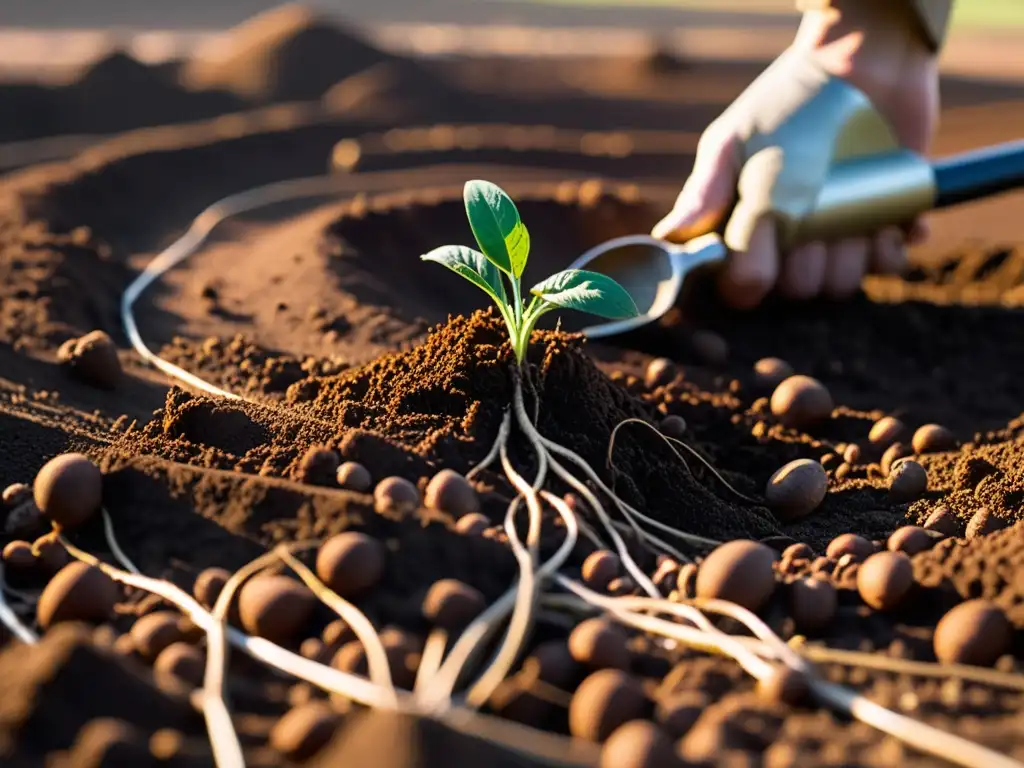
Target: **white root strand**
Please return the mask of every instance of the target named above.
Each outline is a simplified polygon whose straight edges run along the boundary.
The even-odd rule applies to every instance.
[[[25,644],[36,644],[40,637],[21,620],[7,602],[5,595],[6,587],[3,572],[3,563],[0,561],[0,621],[10,630],[12,634]]]

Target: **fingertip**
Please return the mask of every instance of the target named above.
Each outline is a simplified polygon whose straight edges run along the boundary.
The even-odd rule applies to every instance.
[[[751,235],[747,250],[731,252],[726,265],[719,278],[719,289],[724,302],[736,309],[751,309],[759,305],[774,287],[779,277],[779,262],[775,222],[769,218],[765,218],[757,223]]]
[[[834,299],[845,299],[856,293],[867,270],[871,242],[866,238],[850,238],[838,242],[829,247],[823,287],[825,294]]]
[[[907,263],[904,232],[898,227],[889,227],[879,232],[874,239],[873,248],[872,268],[875,273],[890,275],[903,273]]]
[[[786,256],[783,260],[779,285],[780,292],[789,299],[804,300],[812,298],[821,293],[824,280],[828,256],[828,250],[824,242],[816,241],[799,246]]]

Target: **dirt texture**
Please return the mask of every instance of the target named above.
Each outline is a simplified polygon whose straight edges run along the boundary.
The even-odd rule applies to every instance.
[[[625,59],[412,61],[397,58],[297,7],[286,7],[237,28],[233,58],[152,69],[115,52],[63,85],[0,85],[4,141],[80,133],[115,134],[64,160],[28,166],[0,177],[0,488],[32,482],[41,465],[61,452],[82,451],[104,470],[102,498],[121,547],[142,572],[190,590],[204,568],[236,570],[274,546],[358,530],[383,544],[386,564],[378,584],[355,601],[376,627],[402,639],[402,664],[415,668],[430,628],[421,607],[431,584],[456,578],[492,602],[515,582],[518,566],[499,527],[515,491],[494,466],[474,480],[487,532],[469,534],[450,512],[421,507],[380,512],[371,489],[348,490],[309,468],[312,448],[364,465],[374,483],[398,475],[424,490],[440,469],[466,473],[489,453],[513,394],[513,363],[504,328],[478,289],[416,256],[442,244],[472,242],[460,193],[466,178],[492,179],[513,194],[534,243],[526,279],[541,279],[604,238],[649,230],[679,191],[701,131],[761,68],[750,65]],[[946,610],[979,597],[998,605],[1013,626],[1013,639],[985,680],[821,660],[820,673],[906,714],[1023,760],[1022,692],[1024,443],[1024,243],[1017,193],[935,216],[931,241],[915,250],[905,277],[871,277],[850,302],[768,303],[752,313],[729,313],[700,274],[688,284],[687,302],[654,326],[611,344],[584,341],[576,317],[551,318],[531,340],[526,405],[542,434],[577,453],[624,500],[663,526],[720,542],[743,538],[809,545],[817,557],[843,532],[880,543],[904,524],[924,524],[945,508],[948,537],[913,556],[914,592],[897,611],[870,610],[857,594],[857,563],[825,557],[778,561],[774,596],[758,611],[781,636],[816,647],[868,652],[881,663],[934,662],[933,631]],[[4,634],[0,657],[0,765],[213,765],[203,720],[186,683],[155,670],[130,633],[138,619],[170,605],[127,588],[106,624],[59,624],[31,648]],[[734,661],[659,645],[637,633],[628,637],[627,667],[651,700],[643,716],[657,720],[680,757],[695,765],[943,765],[870,728],[812,707],[766,703]],[[384,738],[380,765],[501,764],[552,765],[512,748],[533,735],[380,714],[371,715],[233,654],[226,686],[249,765],[288,765],[273,727],[296,704],[330,701],[338,719],[311,766],[358,759]],[[177,239],[209,204],[255,186],[322,173],[335,173],[333,192],[244,214],[221,224],[204,247],[147,291],[134,306],[140,334],[164,359],[240,397],[234,400],[192,390],[144,364],[120,324],[121,293],[147,262]],[[945,80],[937,153],[952,152],[1019,137],[1024,129],[1024,87]],[[484,707],[487,714],[565,736],[571,695],[589,671],[576,662],[540,678],[528,659]],[[898,416],[908,431],[933,422],[951,430],[956,447],[916,457],[928,473],[928,489],[910,500],[894,499],[869,431],[882,416]],[[822,382],[836,404],[831,416],[807,430],[782,426],[753,364],[772,355]],[[795,459],[819,460],[829,474],[826,501],[800,521],[782,522],[762,501],[769,477]],[[113,390],[95,387],[62,357],[61,346],[97,329],[111,334],[123,373]],[[794,624],[793,582],[812,571],[838,587],[838,609],[827,626],[807,634]],[[41,560],[21,569],[5,555],[6,600],[32,626],[35,600],[53,574]],[[12,492],[2,509],[4,544],[33,541],[48,530],[26,495]],[[319,604],[287,648],[330,660],[332,612]],[[569,627],[548,618],[539,623],[529,650],[564,660]],[[71,536],[86,551],[111,555],[98,517]],[[657,431],[669,414],[685,419],[684,449],[674,450]],[[518,434],[509,455],[526,478],[536,470],[536,455]],[[646,366],[657,356],[673,360],[675,376],[645,382]],[[692,711],[686,728],[663,717],[668,702],[687,701]],[[549,519],[541,549],[552,553],[565,532]],[[631,537],[627,543],[649,575],[659,564]],[[574,574],[594,546],[581,541],[567,566]],[[581,756],[560,741],[578,765],[597,765],[594,749]],[[664,534],[690,557],[709,552]],[[862,457],[842,459],[852,443]]]

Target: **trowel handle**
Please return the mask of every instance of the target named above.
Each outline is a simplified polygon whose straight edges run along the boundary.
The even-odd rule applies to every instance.
[[[954,155],[935,161],[932,166],[935,180],[935,197],[934,208],[939,209],[984,198],[1009,191],[1024,188],[1024,139]]]

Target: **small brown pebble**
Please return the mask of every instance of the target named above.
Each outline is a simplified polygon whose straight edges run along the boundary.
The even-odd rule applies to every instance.
[[[906,428],[903,422],[896,418],[891,416],[887,416],[880,419],[873,424],[868,436],[869,442],[878,449],[885,449],[901,438],[905,432]]]
[[[63,528],[72,528],[82,524],[98,511],[102,498],[102,474],[98,467],[84,455],[76,453],[68,453],[56,457],[45,464],[36,476],[33,488],[35,504],[45,517],[53,523]]]
[[[480,512],[480,503],[477,492],[465,477],[449,469],[443,469],[432,477],[426,488],[424,500],[425,506],[431,509],[439,510],[458,518],[466,515]]]
[[[333,650],[328,648],[320,638],[314,637],[304,639],[299,648],[299,654],[305,658],[325,664],[329,664],[333,656]]]
[[[880,462],[880,468],[883,476],[888,477],[897,461],[911,455],[911,450],[909,446],[901,442],[896,442],[889,446],[882,455]]]
[[[197,577],[193,586],[193,594],[196,600],[208,609],[212,609],[224,586],[231,576],[230,572],[223,568],[217,567],[211,567],[203,570]]]
[[[577,689],[571,700],[569,708],[569,729],[573,736],[595,742],[604,742],[621,724],[645,717],[651,705],[638,679],[619,670],[603,669],[588,676]]]
[[[830,416],[834,407],[833,399],[827,388],[819,381],[811,377],[802,375],[795,375],[786,379],[776,388],[771,397],[770,406],[772,412],[784,426],[796,429],[810,427]]]
[[[673,414],[665,417],[661,420],[659,427],[660,432],[667,437],[679,440],[686,436],[687,423],[683,417],[678,415]]]
[[[347,622],[339,618],[329,623],[323,630],[321,634],[321,638],[325,646],[335,651],[344,644],[356,638],[356,635]]]
[[[279,719],[270,731],[269,740],[271,748],[290,760],[300,762],[310,759],[328,743],[341,722],[341,716],[325,701],[315,701],[291,709]]]
[[[46,630],[57,623],[68,621],[102,622],[111,615],[120,597],[120,591],[116,583],[99,568],[76,560],[68,564],[53,577],[44,589],[37,604],[37,618],[41,627]]]
[[[486,607],[486,601],[482,593],[473,587],[454,579],[442,579],[435,582],[428,591],[424,599],[422,609],[424,619],[453,635],[459,633],[473,621]]]
[[[367,468],[358,462],[346,461],[337,466],[336,481],[340,488],[359,493],[369,492],[373,486],[372,477]]]
[[[659,698],[655,710],[655,719],[671,738],[675,739],[682,738],[693,726],[707,707],[709,703],[708,697],[703,691],[693,690],[682,690]]]
[[[1009,525],[1009,521],[995,516],[987,506],[982,506],[973,514],[967,526],[965,535],[968,540],[971,540],[982,537],[1003,529]]]
[[[418,648],[405,633],[390,633],[386,631],[381,633],[381,641],[385,651],[394,684],[401,688],[410,689],[415,681],[415,668],[411,662],[418,661]],[[335,655],[331,663],[333,667],[348,673],[367,677],[369,668],[366,654],[361,642],[354,640],[342,646]]]
[[[538,645],[522,663],[522,674],[528,679],[538,680],[553,686],[565,689],[570,689],[580,673],[580,667],[573,657],[565,640],[551,640]]]
[[[584,582],[589,588],[600,591],[606,590],[610,582],[619,576],[622,567],[620,558],[617,554],[608,550],[597,550],[588,555],[582,566],[582,577]]]
[[[899,606],[914,585],[913,567],[908,557],[902,552],[883,551],[870,556],[859,566],[856,579],[857,589],[863,601],[876,610],[889,611]]]
[[[855,466],[860,462],[862,455],[862,451],[859,445],[855,444],[849,444],[843,453],[843,459],[848,465]]]
[[[888,480],[890,500],[898,504],[911,502],[921,497],[928,488],[928,478],[926,470],[917,462],[911,459],[900,459],[893,464]]]
[[[122,369],[115,345],[109,335],[102,331],[95,330],[76,340],[71,348],[64,353],[68,355],[66,360],[75,376],[84,382],[98,388],[110,390],[116,389],[122,378]]]
[[[241,622],[246,631],[281,645],[296,636],[312,615],[317,600],[305,585],[295,579],[281,575],[258,575],[245,583],[238,592],[238,609]]]
[[[757,385],[765,389],[773,389],[795,373],[792,366],[780,358],[770,357],[756,361],[753,368]]]
[[[2,494],[2,499],[3,503],[7,508],[12,509],[22,504],[32,500],[32,489],[27,485],[23,483],[13,483],[5,488]]]
[[[838,606],[838,597],[835,587],[827,580],[816,578],[795,580],[789,587],[789,607],[791,616],[798,631],[804,634],[815,634],[827,628],[835,617]]]
[[[677,755],[671,739],[654,723],[643,720],[635,720],[619,726],[608,738],[601,749],[600,768],[667,768],[682,767],[683,763]]]
[[[141,617],[133,625],[130,632],[135,649],[146,659],[152,662],[157,658],[162,651],[174,643],[184,640],[179,624],[179,614],[171,611],[157,611]]]
[[[805,543],[795,543],[786,548],[782,553],[782,559],[791,561],[798,560],[810,560],[814,558],[814,552],[812,548]]]
[[[834,474],[835,481],[841,481],[845,479],[850,473],[852,471],[852,467],[846,463],[842,463],[836,470]]]
[[[205,672],[205,655],[201,650],[185,642],[176,642],[164,649],[157,657],[154,663],[154,671],[158,673],[169,674],[190,685],[196,687],[201,686]]]
[[[24,541],[16,540],[10,542],[4,547],[2,555],[4,568],[11,571],[27,571],[34,568],[36,564],[36,555],[33,553],[31,544]]]
[[[945,614],[936,626],[934,637],[934,650],[939,662],[963,664],[986,667],[991,666],[1004,654],[1010,651],[1013,641],[1013,627],[1001,609],[992,602],[980,598],[961,603]]]
[[[604,618],[590,618],[577,625],[569,635],[568,648],[574,660],[588,667],[596,669],[608,668],[628,670],[630,663],[630,654],[627,647],[628,637],[625,631],[618,625]]]
[[[871,541],[852,533],[846,533],[836,537],[829,544],[826,550],[826,556],[833,560],[837,560],[845,554],[850,554],[858,561],[862,561],[874,553],[875,549]]]
[[[491,521],[485,515],[478,513],[473,513],[459,518],[455,525],[455,530],[464,535],[475,536],[479,536],[491,526]]]
[[[936,507],[929,515],[924,524],[924,528],[929,531],[945,537],[949,537],[956,536],[961,528],[961,525],[956,516],[947,505],[942,504]]]
[[[729,355],[729,346],[725,339],[717,333],[706,330],[699,330],[692,333],[690,340],[691,347],[696,355],[703,363],[713,366],[721,366],[727,362]]]
[[[624,576],[613,579],[608,585],[607,591],[610,596],[622,596],[634,594],[637,588],[635,583],[629,576]]]
[[[779,665],[757,683],[757,695],[765,702],[771,704],[783,704],[793,707],[799,706],[807,700],[809,693],[809,685],[805,675],[791,668]]]
[[[952,432],[939,424],[928,424],[917,429],[912,438],[912,446],[915,454],[935,453],[947,451],[954,449],[956,445],[956,441]]]
[[[787,464],[775,472],[769,480],[765,492],[766,502],[779,519],[786,522],[791,522],[804,518],[820,506],[826,495],[828,487],[828,479],[825,469],[819,463],[809,459],[800,459]]]
[[[696,585],[696,593],[698,598],[714,598],[735,602],[755,612],[765,604],[774,591],[775,583],[773,564],[776,558],[776,552],[765,545],[747,540],[735,540],[721,545],[711,552],[699,566]]]
[[[392,476],[383,479],[376,486],[374,490],[374,501],[376,512],[381,513],[410,514],[420,506],[420,494],[415,485],[409,481],[397,476]]]
[[[53,574],[57,572],[71,561],[71,556],[60,542],[49,535],[44,535],[34,541],[32,547],[35,552],[37,562],[47,574]]]
[[[138,658],[138,653],[134,641],[130,633],[125,633],[116,638],[113,647],[113,651],[119,655],[126,657]]]
[[[316,571],[321,580],[341,597],[350,598],[363,594],[377,585],[384,574],[386,559],[385,548],[381,542],[363,533],[348,531],[333,536],[321,545],[316,560]]]
[[[686,563],[681,566],[676,578],[676,588],[683,599],[691,599],[696,596],[696,589],[697,575],[699,570],[697,565],[693,563]]]
[[[312,446],[306,452],[300,462],[298,469],[298,480],[305,484],[329,487],[335,484],[339,467],[339,457],[334,451],[322,446]]]
[[[680,566],[677,562],[667,557],[662,557],[651,579],[655,586],[660,590],[662,594],[668,594],[671,590],[675,588],[677,581],[677,576]]]
[[[932,548],[937,539],[922,527],[910,525],[901,527],[891,534],[887,541],[887,548],[891,551],[905,552],[909,557]]]
[[[672,382],[676,375],[676,366],[672,361],[666,358],[656,358],[649,363],[645,371],[644,382],[648,388],[653,389],[666,385]]]

